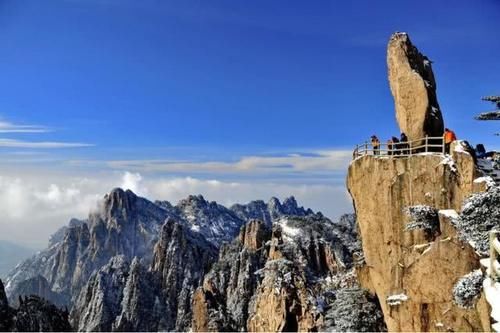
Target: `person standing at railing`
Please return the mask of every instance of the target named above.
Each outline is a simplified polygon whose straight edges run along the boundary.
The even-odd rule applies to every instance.
[[[392,139],[388,139],[390,140],[387,140],[387,155],[391,156],[393,153],[393,143]]]
[[[372,135],[371,138],[371,142],[373,149],[373,154],[375,155],[379,155],[380,153],[380,142],[376,135]]]
[[[451,130],[447,128],[445,128],[444,134],[445,152],[448,154],[450,154],[450,149],[451,143],[458,139],[457,138],[454,132]]]
[[[400,155],[400,150],[399,152],[400,146],[400,142],[398,138],[394,136],[392,136],[391,140],[393,144],[393,155]]]
[[[405,133],[403,132],[402,131],[400,138],[400,145],[399,145],[402,150],[401,153],[403,155],[407,155],[409,154],[408,147],[409,149],[408,143],[408,139]]]

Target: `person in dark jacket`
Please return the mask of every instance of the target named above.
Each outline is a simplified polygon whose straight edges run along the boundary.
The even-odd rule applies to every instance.
[[[373,149],[373,154],[375,155],[379,155],[380,153],[380,142],[376,135],[372,135],[371,138],[371,142]]]
[[[400,155],[400,150],[399,152],[400,146],[400,142],[398,138],[394,136],[392,136],[391,141],[393,142],[393,146],[394,152],[393,150],[393,155]]]
[[[410,154],[409,153],[408,148],[409,148],[408,143],[408,139],[405,133],[403,132],[402,131],[400,138],[400,149],[402,149],[401,154],[406,155]]]

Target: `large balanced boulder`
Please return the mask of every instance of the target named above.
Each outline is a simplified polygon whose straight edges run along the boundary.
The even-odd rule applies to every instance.
[[[391,91],[395,101],[396,117],[401,131],[407,134],[409,140],[416,140],[428,136],[442,136],[444,131],[443,119],[437,99],[436,94],[436,84],[430,60],[425,56],[421,54],[418,50],[411,42],[408,34],[399,32],[392,35],[389,42],[387,52],[388,75]]]

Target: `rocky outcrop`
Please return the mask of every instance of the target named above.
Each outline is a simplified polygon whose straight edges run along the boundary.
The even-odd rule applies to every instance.
[[[90,214],[88,219],[82,223],[71,222],[61,240],[59,233],[53,238],[51,246],[19,265],[7,278],[7,293],[11,294],[23,281],[41,275],[47,280],[52,291],[62,296],[69,307],[73,303],[83,287],[88,281],[92,273],[107,264],[112,257],[122,255],[130,262],[135,256],[151,260],[153,247],[158,237],[160,229],[168,213],[160,207],[145,199],[138,197],[130,191],[115,189],[105,196],[98,211]]]
[[[88,282],[82,290],[75,303],[71,312],[71,324],[79,331],[111,331],[113,324],[121,309],[120,305],[123,297],[123,291],[127,282],[129,267],[129,263],[124,255],[112,257],[109,263],[93,274]]]
[[[390,88],[395,101],[396,117],[401,131],[407,134],[409,140],[415,140],[426,137],[426,135],[434,137],[442,136],[444,130],[443,119],[437,99],[436,92],[436,83],[432,69],[431,61],[425,56],[421,54],[418,50],[411,42],[409,36],[405,33],[396,33],[392,35],[387,48],[387,59]]]
[[[264,266],[268,253],[269,247],[264,245],[271,239],[271,230],[264,222],[257,220],[252,220],[241,228],[240,235],[235,241],[222,247],[217,261],[204,279],[203,287],[198,289],[194,297],[193,310],[193,331],[245,331],[249,312],[249,305],[257,287],[257,277],[255,273]]]
[[[168,220],[163,227],[161,236],[155,248],[152,270],[159,275],[162,293],[166,301],[166,309],[163,316],[167,325],[162,330],[186,331],[191,327],[192,315],[191,305],[193,295],[196,289],[202,282],[204,276],[217,256],[216,248],[201,235],[172,220]]]
[[[460,240],[449,219],[440,218],[433,233],[423,229],[409,227],[412,218],[405,213],[407,207],[431,207],[436,210],[460,210],[463,200],[477,189],[475,167],[472,157],[468,153],[455,151],[452,157],[446,157],[440,154],[431,155],[425,154],[391,159],[366,156],[354,160],[349,167],[347,185],[354,202],[366,264],[359,272],[362,284],[376,294],[382,307],[389,331],[466,331],[489,330],[489,326],[478,309],[463,309],[453,302],[452,288],[461,277],[479,267],[479,257],[469,244]]]
[[[116,318],[112,327],[112,331],[132,332],[159,331],[163,328],[168,326],[163,315],[166,310],[166,302],[161,291],[158,277],[140,262],[138,258],[134,258],[131,264],[126,284],[123,290],[122,300],[120,306],[120,313]]]
[[[25,332],[59,331],[60,332],[72,330],[68,320],[68,312],[61,310],[52,304],[45,300],[36,296],[29,296],[25,297],[19,296],[19,304],[17,308],[10,308],[2,281],[0,279],[0,331],[4,332],[8,331]]]
[[[8,289],[14,295],[32,292],[52,298],[61,297],[71,310],[71,322],[74,328],[81,331],[188,331],[193,325],[196,330],[245,330],[251,327],[260,330],[273,328],[271,315],[265,301],[269,292],[283,301],[282,316],[277,325],[280,330],[290,328],[288,321],[307,316],[307,324],[301,324],[304,329],[318,329],[333,321],[315,310],[318,306],[323,310],[330,307],[335,297],[325,295],[334,287],[355,285],[352,256],[360,251],[352,218],[343,218],[340,223],[334,224],[319,213],[300,207],[292,196],[282,202],[273,197],[268,203],[256,201],[227,208],[198,196],[190,196],[175,206],[165,201],[151,202],[128,191],[116,189],[104,197],[100,210],[89,215],[87,221],[73,220],[51,238],[50,247],[21,264],[8,278]],[[300,297],[289,288],[288,282],[301,286]],[[277,293],[275,288],[283,283],[284,287]],[[263,221],[254,220],[246,223],[254,217],[262,217]],[[305,310],[299,314],[297,304]]]
[[[353,250],[360,247],[354,232],[342,233],[349,224],[335,224],[320,215],[303,217],[297,216],[283,217],[274,223],[271,231],[264,222],[254,220],[242,228],[239,236],[233,243],[222,249],[218,260],[204,279],[203,287],[198,290],[194,298],[193,330],[198,331],[297,331],[334,330],[339,328],[340,319],[333,305],[336,299],[335,291],[347,287],[357,287],[357,282],[354,276],[352,256]],[[381,313],[377,316],[378,304],[369,303],[373,305],[373,316],[378,325],[357,326],[358,331],[373,331],[384,327]],[[354,311],[348,304],[346,311],[353,315],[348,319],[360,322],[361,311]],[[357,304],[361,308],[372,300],[360,298]]]
[[[153,202],[137,196],[130,191],[115,189],[104,197],[99,210],[93,213],[85,220],[72,219],[69,224],[58,231],[51,237],[49,247],[19,265],[8,276],[6,282],[6,290],[8,294],[16,294],[15,290],[24,281],[41,276],[48,282],[49,289],[56,295],[52,300],[60,304],[72,305],[93,272],[105,266],[113,257],[123,255],[129,263],[137,256],[148,268],[152,259],[154,246],[160,234],[160,230],[166,218],[171,218],[186,226],[193,232],[201,235],[217,248],[224,242],[230,242],[238,235],[240,227],[254,216],[264,217],[268,224],[286,214],[303,216],[314,213],[299,206],[293,197],[286,199],[282,204],[275,197],[267,204],[262,201],[254,201],[244,205],[235,205],[229,209],[216,203],[205,200],[201,195],[189,197],[181,201],[175,206],[166,201]],[[31,293],[46,297],[50,291],[33,288]]]
[[[113,257],[110,262],[93,275],[80,294],[71,313],[71,323],[80,331],[188,331],[191,325],[192,317],[191,303],[193,295],[216,256],[216,248],[200,234],[192,231],[185,225],[177,222],[169,218],[162,227],[160,238],[155,246],[151,265],[149,269],[136,256],[130,264],[125,255]]]
[[[19,306],[18,300],[20,299],[20,296],[25,296],[36,295],[44,299],[49,301],[57,306],[64,307],[67,301],[64,296],[52,291],[48,282],[43,276],[39,275],[34,277],[23,281],[14,288],[11,292],[9,296],[9,303],[14,306]]]

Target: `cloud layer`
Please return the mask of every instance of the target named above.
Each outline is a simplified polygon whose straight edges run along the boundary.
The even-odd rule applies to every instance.
[[[87,177],[55,176],[57,177],[33,175],[22,178],[11,176],[0,176],[0,230],[2,230],[2,238],[15,240],[20,243],[41,248],[45,245],[50,235],[61,226],[66,224],[72,217],[85,218],[91,210],[95,209],[100,199],[113,188],[118,186],[129,189],[152,200],[167,200],[175,203],[191,194],[201,194],[208,200],[213,200],[226,205],[259,199],[268,200],[272,195],[282,199],[291,195],[295,196],[300,204],[322,212],[333,219],[343,213],[352,211],[351,202],[343,186],[304,184],[291,185],[268,182],[229,182],[212,179],[208,180],[189,177],[168,178],[164,177],[144,177],[139,173],[125,172],[120,174],[112,173],[91,178]]]

